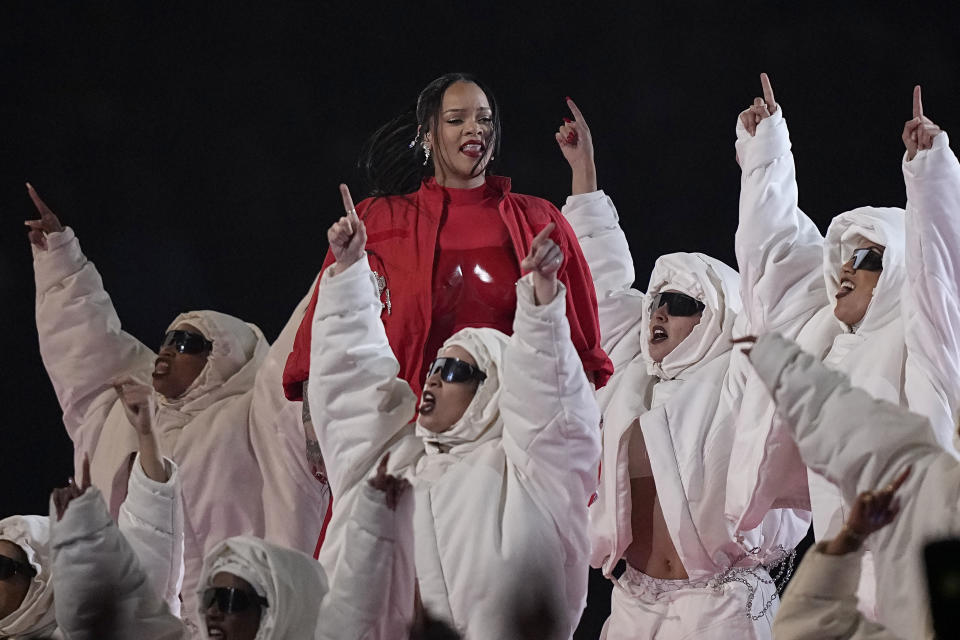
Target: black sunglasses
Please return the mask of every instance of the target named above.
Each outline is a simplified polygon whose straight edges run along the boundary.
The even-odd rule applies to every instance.
[[[212,349],[213,343],[201,334],[183,330],[173,330],[165,333],[160,349],[170,346],[174,346],[179,353],[198,354],[208,350]]]
[[[692,316],[705,310],[705,304],[694,298],[685,294],[676,292],[663,292],[655,294],[652,298],[652,302],[650,308],[651,313],[663,305],[667,305],[667,313],[672,316]]]
[[[255,593],[240,589],[221,587],[210,587],[204,590],[202,597],[202,606],[204,610],[208,609],[216,602],[219,611],[226,614],[243,612],[254,606],[268,607],[268,601],[263,597]]]
[[[870,248],[861,248],[855,249],[851,258],[853,270],[883,271],[882,254],[875,251]]]
[[[0,556],[0,580],[6,580],[10,578],[15,574],[23,575],[30,578],[34,577],[37,573],[36,569],[30,564],[20,562],[5,556]]]
[[[428,368],[426,377],[428,378],[437,373],[444,382],[464,382],[475,379],[482,383],[486,378],[486,374],[476,367],[464,361],[450,357],[442,357],[434,360]]]

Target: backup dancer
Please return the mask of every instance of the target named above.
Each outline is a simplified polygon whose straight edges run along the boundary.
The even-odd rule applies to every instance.
[[[769,638],[778,600],[776,586],[763,564],[783,561],[809,527],[809,513],[769,503],[761,521],[748,529],[737,528],[738,514],[724,513],[731,451],[738,426],[739,406],[749,366],[745,358],[732,350],[730,339],[742,323],[738,273],[719,261],[700,253],[677,253],[661,256],[654,266],[646,293],[631,288],[635,277],[631,254],[612,201],[596,186],[591,135],[581,113],[570,103],[576,119],[560,128],[556,138],[574,173],[573,193],[563,210],[578,237],[592,272],[598,297],[602,344],[614,362],[615,374],[597,396],[604,415],[602,472],[597,501],[590,507],[592,563],[614,582],[611,613],[601,637],[610,640],[649,638]],[[626,559],[626,571],[618,580],[612,577],[619,560]]]
[[[736,248],[743,282],[744,304],[752,333],[780,332],[831,367],[847,374],[853,385],[880,399],[899,404],[928,418],[935,438],[944,449],[952,452],[960,398],[960,277],[955,268],[960,256],[960,170],[945,133],[923,115],[920,87],[914,89],[914,117],[905,124],[902,136],[907,151],[901,163],[907,192],[907,209],[863,207],[835,216],[825,237],[798,207],[794,163],[783,109],[776,103],[766,74],[761,76],[765,95],[740,115],[737,127],[737,154],[743,170]],[[770,468],[779,469],[797,491],[802,491],[787,471],[796,465],[796,451],[772,415],[764,382],[759,380],[744,402],[744,413],[764,417],[745,427],[735,452],[735,464],[746,480]],[[918,631],[899,613],[901,599],[917,597],[904,591],[906,582],[887,577],[877,600],[872,556],[867,545],[859,594],[863,610],[909,638]],[[848,513],[839,489],[817,472],[818,466],[807,460],[811,468],[809,489],[816,538],[835,537]],[[741,509],[763,495],[743,491],[736,506],[728,499],[728,510]],[[787,485],[775,489],[789,494]]]
[[[394,541],[409,538],[411,515],[406,482],[386,474],[386,460],[361,490],[347,529],[349,540],[339,565],[328,574],[310,555],[247,536],[233,537],[217,543],[207,554],[199,587],[197,617],[203,620],[198,636],[208,640],[342,640],[349,637],[388,640],[405,636],[402,630],[383,635],[377,630],[394,598],[380,572],[398,552],[408,556]],[[198,632],[181,622],[158,595],[155,578],[141,548],[146,534],[157,548],[170,550],[171,566],[182,565],[181,508],[180,502],[171,498],[179,493],[176,466],[168,459],[169,478],[144,490],[133,489],[124,506],[132,501],[141,534],[132,538],[130,527],[115,526],[100,491],[90,486],[87,472],[79,484],[55,492],[51,510],[51,540],[53,583],[57,594],[57,622],[65,637],[78,639],[131,638],[146,640],[191,640]]]
[[[124,330],[95,266],[86,258],[72,229],[64,226],[31,187],[27,187],[41,218],[29,221],[37,290],[36,315],[41,356],[63,410],[64,424],[75,448],[76,468],[85,454],[90,458],[93,483],[102,489],[112,514],[117,518],[126,490],[138,444],[114,385],[122,376],[151,384],[156,391],[156,431],[162,453],[178,464],[182,478],[185,520],[184,614],[195,612],[194,597],[205,550],[223,538],[240,534],[258,535],[312,553],[326,513],[328,490],[314,479],[304,459],[300,409],[285,400],[278,380],[306,298],[272,348],[257,327],[225,314],[207,310],[181,314],[170,324],[156,353]]]
[[[308,391],[319,441],[327,459],[331,488],[337,498],[327,540],[319,555],[323,564],[333,564],[350,538],[343,532],[360,484],[387,449],[393,472],[409,478],[414,486],[415,575],[385,568],[382,575],[392,578],[391,592],[409,594],[395,628],[404,628],[414,612],[414,584],[425,611],[455,626],[467,639],[510,638],[513,586],[518,570],[560,616],[557,637],[571,637],[585,604],[588,565],[587,502],[595,487],[600,448],[599,410],[570,335],[566,305],[569,293],[557,276],[565,256],[550,238],[553,223],[540,228],[518,270],[532,272],[518,280],[512,337],[492,328],[464,328],[446,340],[427,371],[419,404],[401,372],[381,319],[382,305],[364,246],[370,231],[356,215],[345,192],[346,215],[327,232],[336,261],[321,277],[312,330],[312,354]]]

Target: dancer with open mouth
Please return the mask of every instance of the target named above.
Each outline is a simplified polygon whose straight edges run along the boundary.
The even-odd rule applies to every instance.
[[[960,405],[960,273],[960,167],[945,133],[924,114],[919,85],[913,91],[913,117],[906,122],[901,136],[906,149],[902,163],[907,199],[906,209],[861,207],[834,217],[824,237],[798,206],[798,191],[790,139],[782,107],[775,100],[769,77],[761,75],[763,93],[738,117],[736,150],[742,170],[739,226],[735,242],[742,283],[744,310],[754,335],[778,331],[832,368],[847,374],[852,384],[877,398],[898,404],[928,419],[935,438],[945,450],[954,451],[956,419]],[[745,477],[773,467],[795,488],[794,499],[801,500],[804,487],[795,483],[793,470],[801,464],[791,437],[773,416],[765,381],[754,376],[743,401],[743,413],[758,418],[744,425],[734,463]],[[902,637],[921,637],[925,630],[898,612],[922,599],[924,586],[903,578],[898,559],[890,555],[876,569],[868,540],[858,596],[863,612],[879,619]],[[827,469],[827,460],[809,458],[809,491],[816,539],[834,538],[845,521],[849,507],[834,482],[819,473]],[[727,502],[727,511],[747,511],[760,494],[745,490]],[[833,481],[846,471],[830,468]],[[823,437],[830,437],[830,425],[825,423]],[[915,558],[898,549],[898,558]]]
[[[600,636],[605,640],[697,638],[769,638],[778,602],[777,588],[766,565],[778,564],[789,571],[790,553],[809,527],[809,513],[768,502],[760,522],[742,528],[722,510],[734,470],[728,465],[735,441],[748,361],[732,349],[731,338],[742,323],[738,273],[724,263],[702,253],[671,253],[657,258],[645,293],[632,288],[635,276],[631,251],[611,199],[596,184],[574,185],[563,211],[577,235],[591,269],[597,293],[603,348],[610,354],[616,369],[608,385],[596,393],[604,415],[603,450],[599,492],[590,509],[591,563],[614,582],[610,616]],[[593,161],[592,135],[582,113],[571,103],[574,119],[563,125],[555,136],[563,154],[573,169]],[[615,579],[614,572],[621,560],[626,560],[626,571]]]
[[[381,319],[381,303],[365,249],[370,230],[354,211],[348,190],[341,186],[346,214],[327,233],[336,260],[320,279],[312,330],[312,352],[308,391],[318,439],[327,460],[330,484],[336,498],[327,540],[320,552],[321,563],[332,566],[350,541],[345,532],[357,489],[385,450],[391,451],[390,472],[409,478],[414,488],[414,537],[396,540],[414,550],[416,575],[386,567],[381,575],[391,577],[390,593],[407,593],[406,603],[389,622],[400,638],[414,615],[415,587],[426,612],[454,626],[469,639],[517,637],[510,628],[515,594],[510,587],[522,575],[524,589],[540,594],[558,628],[545,631],[545,637],[570,638],[585,605],[588,567],[587,504],[595,486],[600,449],[599,411],[570,332],[566,305],[568,291],[557,276],[567,257],[551,238],[555,225],[547,224],[533,239],[527,256],[517,264],[517,271],[528,273],[516,282],[516,310],[512,336],[488,327],[462,329],[443,342],[426,369],[419,401],[404,378]]]

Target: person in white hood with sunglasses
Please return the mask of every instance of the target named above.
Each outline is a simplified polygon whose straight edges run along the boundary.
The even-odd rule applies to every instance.
[[[395,626],[414,615],[414,587],[425,610],[452,625],[469,640],[503,638],[512,622],[511,589],[522,571],[530,589],[541,589],[551,609],[562,614],[554,637],[571,638],[585,604],[588,568],[587,503],[595,488],[600,449],[599,410],[571,339],[565,312],[564,286],[555,276],[565,257],[550,237],[554,224],[541,228],[520,268],[528,274],[517,282],[518,306],[511,338],[491,328],[465,328],[448,339],[427,371],[420,405],[406,382],[397,377],[399,368],[380,321],[381,304],[365,253],[366,228],[357,217],[345,186],[341,186],[346,213],[327,233],[337,262],[321,277],[312,333],[312,353],[308,387],[309,401],[334,496],[334,514],[320,558],[326,565],[334,562],[347,540],[344,529],[358,486],[386,449],[392,451],[391,471],[409,478],[414,487],[415,576],[392,573],[396,591],[410,594]]]
[[[779,332],[830,367],[848,375],[852,384],[879,399],[895,403],[927,418],[935,441],[955,455],[954,439],[960,398],[960,281],[956,265],[960,259],[960,168],[945,133],[923,114],[920,86],[914,89],[913,116],[904,126],[902,137],[906,150],[901,165],[907,193],[907,209],[863,207],[835,216],[825,237],[798,206],[798,192],[791,145],[782,107],[776,103],[768,76],[762,75],[763,94],[738,119],[736,149],[742,172],[739,223],[736,246],[751,334]],[[753,492],[750,479],[770,468],[781,471],[785,483],[771,489],[787,493],[790,485],[799,493],[804,489],[793,480],[800,458],[788,432],[779,425],[762,380],[754,377],[744,401],[744,412],[751,411],[758,418],[741,433],[734,456],[743,490],[728,497],[728,510],[750,511],[772,487]],[[816,539],[834,538],[848,514],[849,506],[836,486],[815,471],[822,461],[803,458],[811,469],[809,488]],[[895,584],[881,585],[878,602],[872,555],[867,544],[859,594],[862,610],[909,637],[915,632],[898,612]]]
[[[185,543],[184,614],[190,618],[195,610],[194,594],[205,552],[216,542],[233,535],[253,535],[313,553],[327,510],[329,490],[315,479],[303,456],[303,430],[299,406],[284,399],[279,376],[307,300],[303,300],[272,348],[258,327],[217,311],[195,311],[178,315],[168,327],[156,352],[122,329],[120,320],[94,264],[84,255],[73,229],[64,226],[31,186],[27,189],[41,217],[27,221],[33,251],[36,286],[36,318],[41,356],[63,410],[63,422],[75,448],[75,468],[89,454],[93,484],[102,490],[113,517],[118,517],[137,449],[136,437],[113,386],[121,377],[154,387],[156,431],[162,453],[177,463],[183,488]]]
[[[810,526],[805,504],[768,504],[759,523],[739,529],[737,515],[724,513],[730,458],[738,424],[739,406],[749,366],[745,358],[734,351],[730,339],[742,325],[739,276],[732,268],[702,253],[674,253],[658,257],[645,293],[632,288],[635,276],[631,253],[611,199],[597,189],[591,133],[580,111],[570,102],[575,119],[563,125],[555,138],[573,171],[572,194],[562,210],[576,233],[591,270],[597,292],[602,345],[614,362],[614,376],[597,394],[604,415],[602,468],[597,499],[590,509],[592,563],[614,582],[611,611],[601,636],[604,640],[646,638],[769,638],[778,600],[777,589],[764,564],[790,563],[791,552]],[[625,573],[616,579],[613,572],[622,558],[626,563]]]

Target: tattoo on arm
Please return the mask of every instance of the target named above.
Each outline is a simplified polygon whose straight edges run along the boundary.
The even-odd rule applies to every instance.
[[[321,450],[313,429],[307,396],[307,381],[303,381],[303,407],[302,411],[305,442],[305,449],[307,464],[313,476],[320,482],[325,485],[327,484],[326,469]]]

